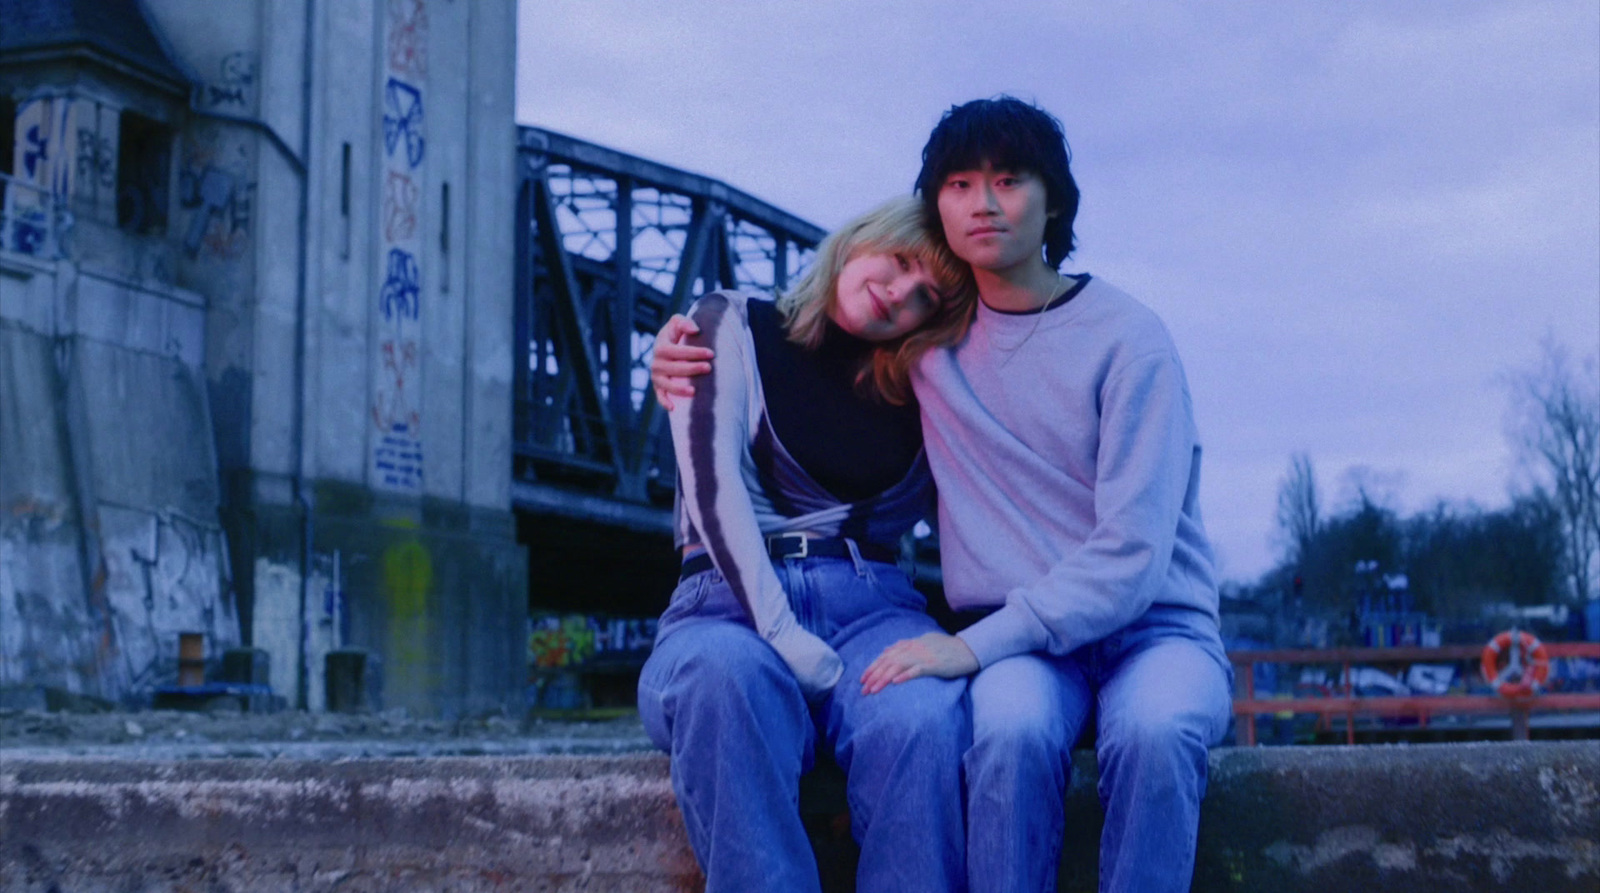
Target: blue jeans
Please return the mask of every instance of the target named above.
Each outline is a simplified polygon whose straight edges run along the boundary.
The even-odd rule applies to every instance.
[[[707,891],[818,891],[818,870],[798,810],[798,785],[818,746],[831,747],[846,776],[853,835],[862,849],[856,884],[861,891],[936,891],[964,889],[966,875],[960,775],[961,756],[970,743],[965,680],[917,679],[868,697],[860,693],[859,676],[888,644],[939,629],[925,613],[924,601],[896,566],[854,558],[787,559],[775,566],[800,623],[829,643],[844,662],[844,675],[831,694],[809,705],[791,673],[754,629],[720,573],[712,569],[682,580],[661,620],[655,647],[641,674],[638,704],[646,731],[671,757],[671,777],[692,847],[707,878]]]
[[[1130,627],[1063,657],[1034,653],[1001,659],[980,671],[971,683],[973,745],[964,758],[969,821],[968,856],[972,891],[1054,891],[1064,826],[1063,801],[1071,767],[1070,751],[1093,708],[1097,717],[1098,792],[1105,812],[1099,863],[1101,893],[1188,891],[1192,881],[1200,807],[1206,783],[1208,746],[1224,737],[1231,714],[1231,672],[1214,621],[1188,609],[1155,607]]]

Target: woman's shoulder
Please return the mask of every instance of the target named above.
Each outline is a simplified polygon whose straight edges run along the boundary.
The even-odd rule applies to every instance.
[[[685,313],[700,329],[699,334],[689,338],[687,343],[707,345],[731,336],[742,335],[747,338],[750,329],[749,306],[753,299],[749,294],[733,290],[718,290],[703,295],[695,300]]]

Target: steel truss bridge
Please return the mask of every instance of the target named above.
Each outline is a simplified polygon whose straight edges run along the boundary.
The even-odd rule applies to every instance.
[[[772,293],[805,269],[824,233],[819,228],[721,182],[539,128],[521,127],[519,131],[514,337],[513,498],[515,508],[652,532],[667,532],[675,471],[670,432],[649,390],[648,364],[655,333],[671,314],[682,311],[697,296],[724,286]]]

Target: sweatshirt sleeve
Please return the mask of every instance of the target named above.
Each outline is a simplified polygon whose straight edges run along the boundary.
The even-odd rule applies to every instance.
[[[1146,613],[1163,586],[1172,559],[1180,518],[1199,449],[1186,382],[1177,355],[1169,349],[1141,357],[1110,373],[1102,387],[1094,492],[1095,523],[1087,539],[1036,581],[1009,591],[1001,608],[959,634],[984,667],[1009,655],[1044,649],[1059,656],[1110,635]]]
[[[679,472],[680,500],[714,563],[748,613],[757,632],[778,652],[809,696],[829,692],[842,675],[842,661],[825,642],[799,625],[769,559],[741,466],[749,444],[752,412],[750,383],[757,373],[740,311],[727,296],[719,293],[703,297],[689,313],[701,331],[688,342],[715,350],[712,372],[695,380],[695,395],[679,400],[669,416]]]

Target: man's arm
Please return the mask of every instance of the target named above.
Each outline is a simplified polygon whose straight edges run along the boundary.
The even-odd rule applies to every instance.
[[[672,411],[675,407],[674,397],[691,397],[695,393],[690,378],[711,373],[714,352],[711,348],[688,343],[689,337],[700,333],[699,326],[688,317],[674,313],[659,331],[653,344],[650,373],[656,399],[665,410]]]

